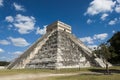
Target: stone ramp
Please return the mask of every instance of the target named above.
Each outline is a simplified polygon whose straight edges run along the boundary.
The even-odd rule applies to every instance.
[[[98,58],[95,58],[95,60],[99,65],[100,63],[100,66],[104,68],[105,66],[106,68],[106,66],[102,59]],[[113,64],[111,64],[108,62],[107,62],[109,67],[113,66],[111,65]]]

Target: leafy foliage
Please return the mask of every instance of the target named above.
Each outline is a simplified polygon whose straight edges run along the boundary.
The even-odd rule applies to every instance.
[[[114,64],[120,64],[120,32],[115,33],[106,43],[104,43],[100,44],[96,50],[92,52],[94,52],[98,57],[101,57]]]
[[[115,63],[120,63],[120,32],[115,33],[112,37],[112,38],[109,39],[108,42],[109,46],[109,50],[111,53],[111,59],[109,59],[110,62]]]
[[[0,66],[5,66],[9,65],[10,62],[2,61],[0,61]]]

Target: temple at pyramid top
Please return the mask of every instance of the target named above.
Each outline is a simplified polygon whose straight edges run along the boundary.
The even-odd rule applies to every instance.
[[[66,32],[71,33],[71,26],[60,21],[57,21],[47,26],[47,32],[50,32],[54,30],[59,30],[57,31],[62,30]]]

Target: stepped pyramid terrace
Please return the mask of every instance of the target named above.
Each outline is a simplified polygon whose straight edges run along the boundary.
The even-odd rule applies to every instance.
[[[10,69],[15,69],[32,68],[46,68],[53,69],[70,68],[81,68],[97,66],[101,67],[105,67],[105,64],[104,64],[102,59],[98,58],[93,55],[91,50],[86,46],[84,45],[82,41],[81,41],[76,37],[72,34],[72,31],[71,26],[64,23],[60,21],[57,21],[53,23],[49,25],[48,24],[46,31],[47,31],[45,35],[44,35],[40,38],[30,47],[22,54],[12,62],[11,63],[7,68]]]

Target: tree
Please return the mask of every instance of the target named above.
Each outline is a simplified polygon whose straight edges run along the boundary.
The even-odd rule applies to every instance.
[[[0,66],[5,66],[9,65],[10,62],[4,61],[0,61]]]
[[[109,46],[109,50],[111,53],[111,59],[109,61],[113,63],[120,63],[120,32],[115,33],[112,37],[112,38],[109,39],[108,42]]]
[[[101,43],[103,44],[100,44],[96,50],[94,52],[98,57],[102,58],[102,59],[106,66],[105,65],[106,69],[106,71],[109,75],[109,68],[108,63],[108,59],[110,59],[110,55],[111,55],[109,51],[108,47],[105,43]]]

